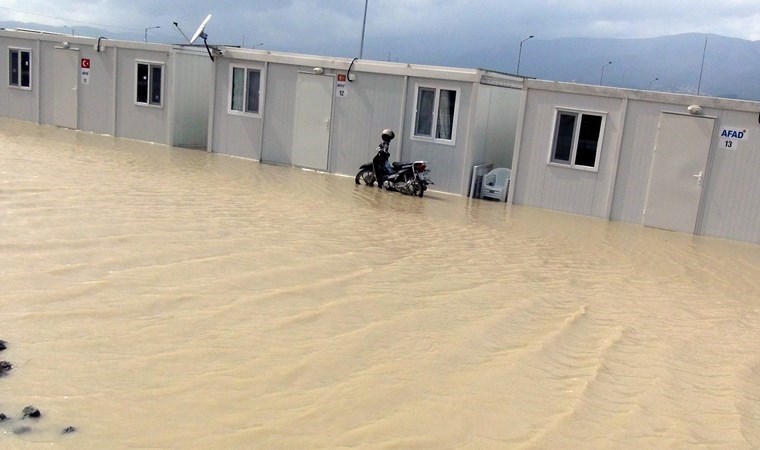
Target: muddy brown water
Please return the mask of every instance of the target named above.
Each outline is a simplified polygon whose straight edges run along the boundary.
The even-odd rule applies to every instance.
[[[760,448],[760,247],[431,192],[422,200],[354,184],[353,179],[212,154],[0,119],[0,338],[9,343],[0,356],[15,366],[0,382],[0,410],[14,419],[0,425],[0,448],[508,448]],[[37,421],[17,417],[25,405],[37,406],[44,415]],[[12,433],[21,424],[33,429],[24,435]],[[60,434],[66,426],[76,426],[76,433]]]

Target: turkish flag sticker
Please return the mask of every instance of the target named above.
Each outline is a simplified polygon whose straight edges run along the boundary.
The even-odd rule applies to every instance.
[[[88,58],[82,58],[81,61],[81,68],[84,68],[89,69],[90,67],[90,59]]]
[[[337,79],[341,82],[345,82],[346,80],[346,75],[344,74],[338,74]]]

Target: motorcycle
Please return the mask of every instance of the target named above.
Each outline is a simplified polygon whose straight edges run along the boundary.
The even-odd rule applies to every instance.
[[[378,152],[371,162],[362,165],[355,178],[355,183],[360,185],[360,180],[369,186],[373,186],[376,181],[378,181],[378,187],[380,187],[385,176],[392,171],[392,169],[388,162],[390,154],[388,148],[390,142],[384,140],[378,147]]]
[[[388,190],[395,191],[410,195],[422,197],[429,184],[434,184],[429,175],[426,161],[417,161],[404,163],[398,162],[388,163],[390,155],[389,148],[390,141],[396,136],[392,130],[388,129],[382,131],[382,142],[378,147],[378,151],[372,162],[361,165],[354,182],[359,185],[362,180],[367,186],[373,186],[376,181],[379,187],[383,187]]]
[[[422,197],[429,184],[434,184],[430,178],[426,161],[416,161],[404,163],[393,162],[392,165],[394,171],[391,175],[387,176],[383,182],[383,187],[388,190],[401,192],[402,193]]]

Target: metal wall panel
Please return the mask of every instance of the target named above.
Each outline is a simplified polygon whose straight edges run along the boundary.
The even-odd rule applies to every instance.
[[[715,135],[707,168],[701,213],[697,226],[697,234],[733,239],[760,244],[760,185],[757,181],[760,171],[760,139],[755,137],[757,128],[757,113],[706,108],[702,114],[718,117],[714,133],[718,134],[723,126],[747,128],[749,137],[730,150],[718,147],[719,141]],[[663,111],[684,113],[687,105],[679,105],[657,102],[630,101],[628,110],[611,215],[610,219],[634,223],[641,223],[659,115]]]
[[[543,208],[590,216],[593,215],[596,198],[594,194],[599,178],[597,173],[554,166],[546,166],[546,171],[544,172],[541,202],[539,206]]]
[[[214,83],[213,96],[211,110],[211,122],[212,120],[211,141],[208,150],[214,152],[228,155],[230,151],[228,147],[230,140],[234,142],[237,138],[226,132],[227,128],[227,113],[228,103],[226,100],[229,93],[229,75],[226,77],[221,74],[229,74],[229,70],[230,60],[223,58],[217,58],[213,67]]]
[[[46,88],[53,91],[44,102],[52,107],[52,124],[59,126],[74,129],[78,128],[79,78],[80,60],[78,50],[60,49],[52,52],[52,69],[56,75],[51,83],[47,84]]]
[[[328,171],[346,175],[355,175],[360,165],[370,161],[374,156],[381,139],[382,130],[388,128],[393,129],[398,136],[390,145],[391,159],[398,161],[401,141],[400,130],[404,89],[404,76],[367,73],[359,73],[355,81],[347,84],[347,96],[334,99],[334,112]]]
[[[494,160],[501,158],[493,150],[489,152],[487,148],[488,142],[488,132],[491,116],[491,101],[495,90],[500,88],[486,85],[478,85],[474,94],[476,98],[477,105],[470,123],[470,150],[466,157],[464,165],[472,170],[472,166],[479,165],[484,165],[490,163],[495,167],[507,167]],[[470,174],[470,180],[473,174]]]
[[[480,119],[472,118],[480,106],[474,102],[472,81],[459,81],[443,78],[413,78],[402,74],[355,71],[356,80],[346,83],[346,95],[339,97],[334,93],[327,172],[354,176],[359,166],[374,157],[382,129],[391,128],[398,133],[391,146],[391,159],[399,160],[423,159],[429,161],[436,190],[462,194],[464,176],[470,177],[472,156],[468,152],[488,153],[495,159],[502,158],[506,166],[513,147],[514,125],[520,101],[520,90],[486,86],[487,99]],[[263,162],[285,165],[293,165],[294,122],[296,99],[296,83],[299,72],[313,73],[320,61],[314,60],[314,66],[290,64],[286,60],[266,63],[265,102],[260,120],[243,119],[227,113],[230,61],[243,65],[257,64],[257,58],[268,56],[224,51],[227,57],[217,59],[213,117],[212,150],[217,152],[259,159]],[[429,86],[459,90],[457,132],[455,145],[412,139],[411,134],[415,111],[414,97],[417,82]],[[483,120],[482,133],[471,146],[470,127],[477,120]],[[325,67],[323,74],[335,83],[339,74],[345,74],[345,69]],[[442,69],[441,74],[445,76],[449,73]],[[228,59],[229,55],[241,59]]]
[[[73,125],[74,121],[64,123],[63,118],[78,115],[77,128],[81,130],[167,144],[172,141],[171,128],[177,129],[179,143],[205,147],[203,134],[207,133],[208,107],[198,109],[191,106],[202,100],[207,106],[211,84],[199,82],[203,78],[211,80],[211,73],[200,71],[193,65],[179,79],[184,81],[184,85],[173,89],[173,47],[162,44],[148,44],[100,39],[100,46],[96,49],[98,39],[79,36],[71,37],[0,29],[0,64],[8,68],[7,47],[32,49],[32,90],[12,89],[5,84],[0,85],[0,115],[47,124]],[[163,63],[162,107],[135,105],[136,63],[138,59],[143,61]],[[76,105],[59,104],[64,98],[56,85],[59,75],[55,62],[56,54],[64,51],[76,52],[77,56],[71,67],[76,76]],[[87,82],[81,77],[80,64],[85,57],[90,63]],[[171,124],[171,116],[179,109],[180,113]],[[178,97],[184,99],[178,106],[173,103]],[[190,52],[178,49],[177,53]]]
[[[267,65],[265,97],[262,117],[258,119],[227,114],[229,89],[229,65],[233,64],[246,66],[257,63],[250,61],[236,61],[232,63],[228,60],[222,63],[217,63],[213,145],[216,152],[251,158],[274,164],[291,165],[294,134],[294,123],[296,99],[296,83],[299,72],[312,72],[311,68],[293,65],[271,63]],[[359,166],[372,158],[379,143],[381,131],[386,128],[398,129],[401,122],[402,102],[404,91],[404,76],[360,73],[355,81],[348,84],[348,96],[341,98],[334,98],[327,172],[354,175]],[[394,157],[398,156],[398,139],[390,146]],[[263,138],[263,144],[259,150],[259,143]],[[333,80],[332,74],[325,74]]]
[[[293,129],[293,123],[295,111],[295,88],[297,80],[298,70],[311,70],[294,66],[269,63],[267,73],[266,102],[264,108],[264,127],[263,144],[261,152],[261,161],[270,163],[288,165],[292,165]]]
[[[115,135],[114,120],[116,96],[115,87],[115,77],[117,77],[116,62],[116,56],[119,50],[113,47],[106,47],[102,45],[101,52],[96,52],[92,45],[78,45],[80,58],[88,58],[90,62],[90,73],[87,85],[83,84],[80,76],[79,87],[79,126],[81,130],[104,134]]]
[[[406,113],[403,136],[401,136],[401,159],[406,161],[419,160],[428,161],[432,179],[435,183],[433,190],[466,195],[466,190],[463,194],[464,177],[471,174],[472,166],[465,168],[467,159],[466,153],[468,146],[471,105],[473,98],[473,84],[468,82],[460,82],[448,81],[425,78],[410,78],[408,82],[406,102]],[[455,145],[450,145],[411,138],[414,131],[416,104],[415,106],[415,92],[418,85],[450,89],[459,89],[459,105]]]
[[[213,64],[206,54],[196,54],[177,52],[172,55],[172,72],[174,76],[173,92],[171,96],[173,111],[173,132],[172,145],[177,146],[200,148],[206,148],[207,144],[210,94],[213,81]]]
[[[516,132],[517,123],[521,97],[521,89],[516,89],[481,85],[478,90],[489,94],[488,104],[483,104],[479,100],[477,111],[485,111],[487,106],[487,118],[486,123],[484,149],[487,161],[493,161],[496,167],[511,167],[512,163]]]
[[[37,90],[40,97],[39,108],[39,124],[55,125],[55,120],[54,118],[56,106],[55,102],[56,82],[57,75],[55,64],[56,52],[65,51],[54,49],[55,45],[60,45],[61,42],[54,43],[47,41],[39,42],[39,59],[37,65],[38,77],[39,83],[33,88]],[[63,107],[68,109],[68,106]]]
[[[476,86],[477,96],[477,102],[470,125],[470,147],[465,160],[465,169],[468,173],[464,175],[465,186],[461,195],[470,195],[470,189],[472,181],[472,167],[476,165],[490,164],[494,167],[502,167],[511,168],[514,148],[519,108],[521,104],[521,89],[480,84]]]
[[[262,154],[261,143],[264,117],[268,114],[266,99],[267,87],[265,83],[268,78],[264,72],[264,64],[247,61],[243,62],[222,58],[217,58],[214,70],[215,87],[213,105],[213,141],[211,150],[218,153],[259,160]],[[261,91],[264,96],[261,106],[263,115],[251,115],[233,114],[229,113],[230,103],[230,69],[232,65],[255,68],[262,71],[262,82]]]
[[[704,114],[720,116],[715,128],[713,153],[708,163],[707,174],[701,219],[698,223],[697,234],[731,239],[760,244],[760,129],[757,112],[715,111],[707,109]],[[737,141],[730,148],[726,148],[718,135],[724,127],[742,130],[747,130],[745,140]]]
[[[542,92],[534,89],[527,89],[525,93],[526,99],[523,108],[523,125],[518,131],[520,135],[520,146],[517,164],[513,164],[513,170],[510,183],[514,185],[512,203],[536,206],[540,204],[543,191],[543,175],[546,168],[547,154],[551,144],[551,131],[546,132],[546,127],[541,126],[537,118],[555,113]]]
[[[38,98],[40,89],[39,70],[40,55],[37,49],[38,44],[36,40],[12,38],[0,35],[0,68],[3,74],[0,78],[5,81],[0,82],[0,114],[5,117],[34,122],[38,122],[39,118]],[[31,89],[21,89],[9,86],[8,78],[9,62],[9,48],[31,49]]]
[[[519,158],[514,178],[514,203],[601,217],[603,199],[609,199],[608,183],[614,179],[609,219],[641,224],[660,114],[664,112],[684,113],[690,104],[701,103],[704,116],[717,118],[705,178],[700,211],[697,221],[697,234],[760,244],[760,145],[760,128],[758,124],[758,107],[749,102],[661,93],[652,93],[586,86],[530,82],[526,95]],[[599,173],[576,171],[547,165],[548,153],[552,143],[552,128],[555,106],[608,111],[600,168]],[[729,148],[721,145],[719,135],[724,126],[746,131],[746,137]],[[613,158],[617,141],[620,147],[617,166]],[[532,89],[531,84],[541,87]]]
[[[169,63],[169,53],[162,51],[153,51],[119,48],[117,60],[116,119],[116,136],[164,144],[169,144],[169,116],[168,112],[172,89],[171,85],[172,71]],[[163,107],[139,105],[135,103],[136,95],[136,65],[137,61],[164,63],[163,73],[164,83],[162,94]]]
[[[622,115],[622,99],[531,89],[528,95],[522,134],[522,146],[515,178],[515,194],[514,203],[599,217],[605,217],[610,193],[615,175],[615,159],[619,134],[622,129],[620,122]],[[547,164],[553,141],[553,134],[557,108],[595,112],[606,114],[598,171],[594,172]]]
[[[619,159],[614,194],[610,216],[611,220],[633,223],[641,223],[645,202],[654,146],[656,139],[660,113],[664,111],[676,111],[674,107],[668,104],[637,101],[628,102],[628,108]]]

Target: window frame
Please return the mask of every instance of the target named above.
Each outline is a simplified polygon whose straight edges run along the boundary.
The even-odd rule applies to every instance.
[[[607,117],[607,112],[574,108],[566,107],[555,107],[554,112],[554,119],[552,133],[552,138],[548,154],[547,164],[553,166],[593,172],[598,172],[600,163]],[[578,164],[576,163],[578,150],[578,146],[580,135],[580,130],[584,115],[595,116],[600,117],[599,134],[596,147],[594,165],[590,166]],[[576,116],[572,137],[571,152],[567,162],[555,158],[559,130],[560,117],[563,113]]]
[[[166,77],[166,63],[157,61],[135,60],[135,82],[134,101],[135,105],[162,109],[164,104]],[[140,65],[148,65],[148,71],[147,100],[143,102],[139,100],[139,79]],[[160,100],[157,104],[151,101],[154,83],[153,82],[153,68],[161,68],[160,95]]]
[[[229,69],[227,97],[227,110],[228,114],[246,117],[262,117],[264,106],[265,74],[265,68],[256,65],[230,64]],[[235,69],[240,69],[244,71],[243,102],[243,110],[233,109],[233,101],[234,77]],[[249,72],[254,71],[259,72],[258,103],[256,111],[248,111]]]
[[[412,140],[430,142],[452,146],[456,145],[459,114],[461,99],[461,88],[448,85],[431,83],[415,83],[414,107],[413,122],[410,127]],[[455,94],[455,102],[451,127],[451,138],[447,139],[435,137],[438,131],[438,118],[440,111],[441,91],[453,91]],[[434,90],[434,96],[433,109],[431,117],[431,135],[417,134],[417,127],[419,120],[419,109],[420,93],[424,90]]]
[[[32,49],[28,48],[12,47],[8,47],[8,86],[15,89],[28,90],[32,89],[33,74],[32,67],[33,62],[32,55]],[[29,67],[28,70],[28,85],[22,85],[23,71],[21,64],[22,59],[21,55],[24,53],[28,54]],[[12,78],[12,53],[17,51],[18,57],[18,61],[17,65],[18,75],[17,73],[18,82],[14,84]]]

